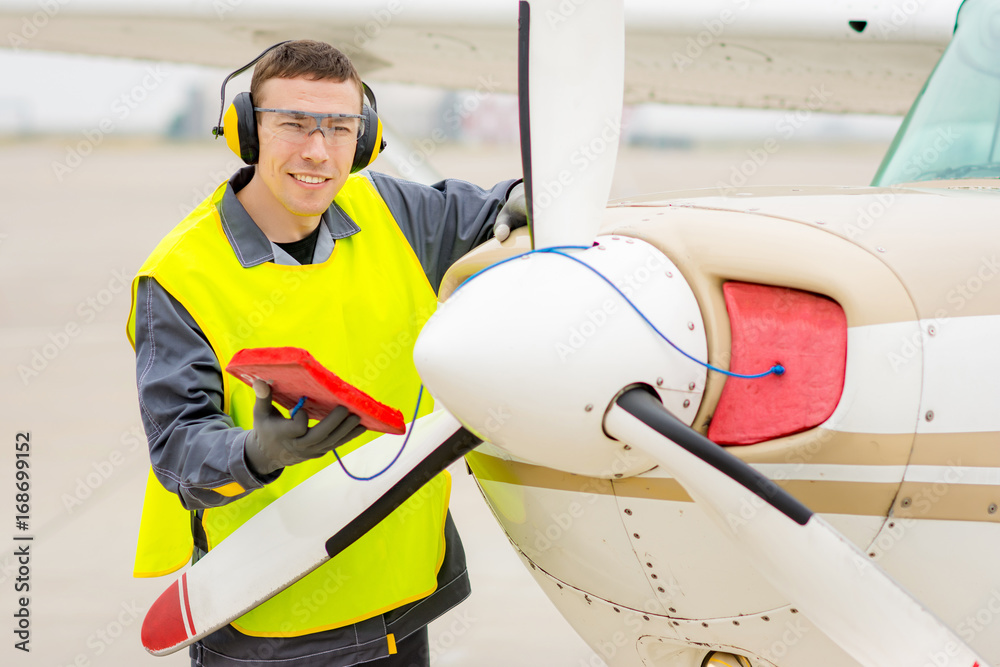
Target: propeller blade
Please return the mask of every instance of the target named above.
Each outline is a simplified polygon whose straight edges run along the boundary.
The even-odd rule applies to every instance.
[[[178,578],[152,605],[145,617],[140,637],[146,650],[157,656],[170,654],[210,634],[290,586],[356,541],[442,470],[481,442],[442,409],[412,423],[410,439],[398,460],[383,474],[368,482],[348,480],[338,465],[331,465],[306,480],[253,517]],[[379,471],[400,447],[405,436],[384,435],[344,457],[344,465],[355,475],[367,476]]]
[[[624,79],[624,0],[578,3],[555,0],[521,0],[519,22],[519,112],[522,160],[529,224],[534,248],[574,245],[589,246],[596,235],[610,193],[620,134]]]
[[[755,469],[679,421],[643,388],[623,393],[608,412],[604,425],[608,433],[657,459],[681,484],[714,521],[734,541],[768,581],[819,628],[863,666],[940,664],[955,667],[986,667],[988,663],[843,535]],[[744,511],[748,503],[757,511],[747,525],[736,525],[726,520]]]

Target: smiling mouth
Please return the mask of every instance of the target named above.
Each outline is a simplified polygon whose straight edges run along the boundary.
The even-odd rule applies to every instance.
[[[298,181],[305,183],[312,184],[318,184],[323,183],[329,179],[323,177],[303,175],[297,174],[291,174],[292,177]]]

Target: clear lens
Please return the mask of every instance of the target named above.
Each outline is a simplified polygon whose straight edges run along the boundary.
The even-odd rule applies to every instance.
[[[364,134],[364,119],[356,117],[276,111],[261,111],[261,126],[282,140],[294,143],[304,143],[311,134],[318,130],[322,133],[328,146],[335,146],[353,143]]]

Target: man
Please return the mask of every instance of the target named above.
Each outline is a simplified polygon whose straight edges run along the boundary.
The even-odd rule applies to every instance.
[[[288,419],[271,404],[270,389],[260,382],[251,389],[221,371],[241,348],[287,346],[307,348],[321,363],[382,402],[413,413],[419,382],[411,360],[414,339],[435,306],[435,290],[450,263],[489,237],[496,222],[498,236],[525,222],[520,188],[511,180],[486,191],[461,181],[445,181],[429,188],[375,173],[350,174],[358,134],[375,129],[362,126],[362,83],[347,57],[327,44],[296,40],[274,48],[257,65],[250,88],[259,142],[258,164],[239,170],[165,238],[142,266],[134,283],[129,333],[135,348],[141,414],[149,442],[152,466],[136,558],[136,576],[160,576],[174,570],[213,547],[270,502],[333,461],[332,448],[344,455],[374,437],[341,408],[310,428],[303,410]],[[439,475],[354,545],[283,592],[191,648],[192,665],[304,667],[365,664],[381,667],[428,664],[426,624],[469,595],[462,545],[447,510],[448,478]],[[426,397],[419,414],[431,410]]]

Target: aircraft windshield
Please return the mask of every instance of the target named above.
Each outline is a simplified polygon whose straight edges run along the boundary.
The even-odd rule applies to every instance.
[[[959,11],[956,34],[907,115],[872,183],[881,186],[917,181],[969,178],[1000,178],[1000,0],[967,1]]]

